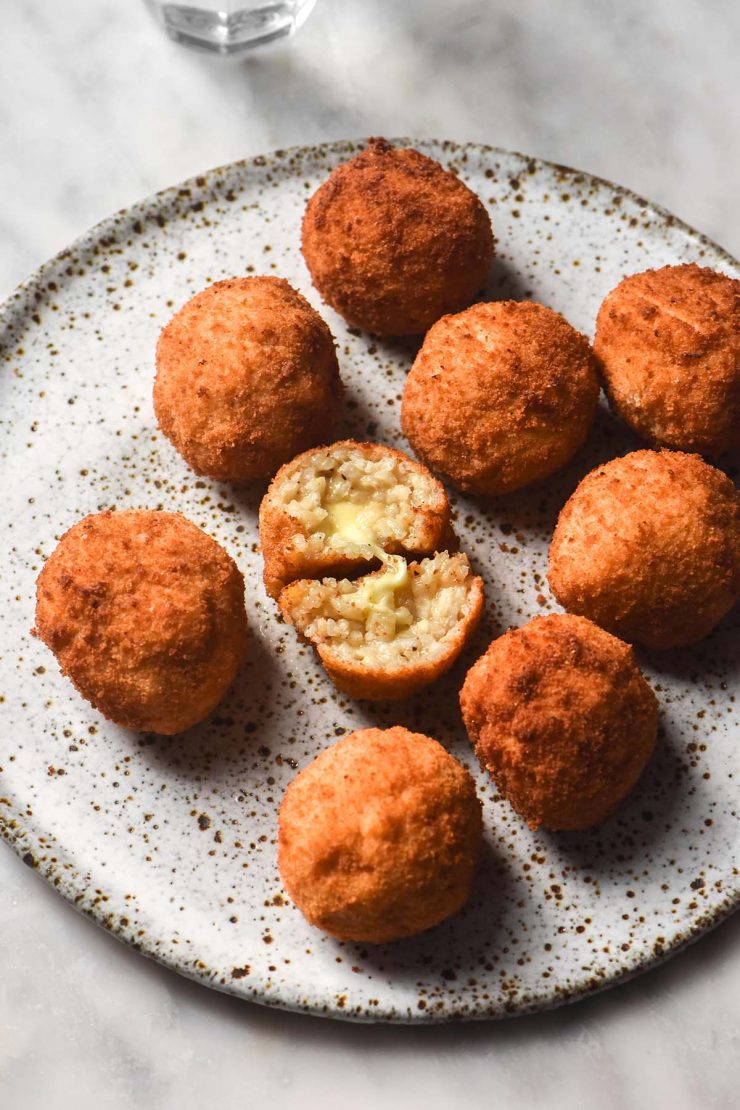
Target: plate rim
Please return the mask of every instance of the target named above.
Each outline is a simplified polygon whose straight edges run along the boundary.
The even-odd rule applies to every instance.
[[[65,870],[63,845],[55,853],[56,862],[41,869],[31,850],[35,839],[16,808],[9,805],[0,810],[0,836],[30,869],[34,869],[76,910],[137,953],[194,982],[245,1001],[287,1011],[352,1022],[422,1025],[501,1019],[551,1010],[618,986],[667,961],[727,920],[740,908],[740,877],[720,902],[656,953],[633,947],[618,972],[602,983],[589,979],[554,992],[531,993],[518,1004],[495,998],[468,1011],[428,1010],[404,1013],[390,1008],[372,1014],[320,1004],[317,998],[303,1005],[297,998],[287,999],[241,981],[219,982],[198,969],[177,962],[151,942],[149,931],[140,943],[125,935],[125,928],[112,925],[102,908],[83,903],[91,884],[75,884],[76,872]],[[26,276],[0,304],[0,326],[13,329],[12,314],[74,252],[85,251],[124,222],[160,209],[182,195],[182,190],[200,190],[214,179],[253,169],[263,170],[270,162],[289,163],[291,159],[323,153],[352,155],[367,146],[369,136],[276,148],[215,166],[150,194],[102,218]],[[729,251],[663,206],[608,178],[523,152],[480,142],[403,136],[387,139],[395,146],[433,147],[459,155],[472,151],[480,155],[518,159],[525,165],[567,177],[587,179],[634,203],[714,255],[717,261],[740,274],[740,262]]]
[[[373,136],[338,139],[314,144],[298,144],[276,148],[212,167],[158,190],[117,210],[88,227],[67,245],[33,270],[0,302],[0,323],[12,305],[16,302],[72,251],[83,246],[105,227],[118,220],[128,218],[158,203],[175,198],[181,189],[202,187],[198,180],[254,166],[262,169],[269,158],[284,161],[302,154],[323,150],[338,152],[362,149],[372,140]],[[588,178],[643,207],[649,209],[663,220],[693,238],[719,256],[726,265],[740,269],[740,261],[717,242],[662,205],[643,196],[632,189],[589,171],[559,163],[517,150],[471,140],[463,141],[425,137],[394,136],[385,140],[394,145],[433,145],[462,152],[473,150],[495,155],[511,156],[567,176]]]

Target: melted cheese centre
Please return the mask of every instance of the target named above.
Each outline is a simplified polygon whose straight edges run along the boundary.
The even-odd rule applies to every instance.
[[[384,507],[376,502],[369,501],[363,504],[347,500],[330,503],[325,506],[328,517],[324,523],[327,537],[336,536],[351,543],[370,546],[376,549],[375,540],[375,525],[384,512]]]
[[[375,541],[375,525],[384,513],[384,506],[370,500],[363,504],[347,500],[326,504],[325,532],[328,537],[337,536],[353,544],[369,547],[373,553],[384,565],[383,573],[372,576],[358,583],[356,601],[368,619],[374,614],[388,614],[395,618],[395,592],[408,585],[409,579],[407,562],[403,556],[387,554]]]
[[[407,562],[404,557],[399,555],[389,555],[383,552],[382,557],[384,568],[381,574],[372,576],[360,582],[358,590],[358,599],[363,606],[373,610],[393,610],[395,602],[395,592],[407,586],[409,579]]]

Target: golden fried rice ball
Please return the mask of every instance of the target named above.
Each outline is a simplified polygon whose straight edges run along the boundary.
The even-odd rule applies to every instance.
[[[611,461],[587,474],[561,511],[550,550],[548,580],[555,598],[570,612],[582,614],[622,638],[660,649],[688,644],[703,638],[735,604],[740,593],[740,496],[729,478],[697,456],[678,452],[641,450]]]
[[[506,494],[548,476],[568,462],[584,442],[595,415],[600,390],[588,341],[556,312],[533,302],[480,303],[456,315],[442,318],[430,329],[408,376],[403,395],[401,427],[417,455],[450,484],[469,493],[486,496]]]
[[[555,830],[580,830],[605,820],[633,787],[653,751],[657,733],[658,709],[656,697],[637,667],[630,647],[584,618],[565,614],[540,617],[494,641],[467,675],[460,697],[465,727],[482,766],[489,772],[500,792],[533,829],[542,826]]]
[[[599,313],[594,348],[613,410],[637,433],[654,443],[712,455],[740,448],[740,281],[694,264],[664,267],[627,277],[605,298]]]
[[[336,169],[310,200],[302,223],[302,251],[314,283],[324,300],[353,325],[379,335],[422,334],[442,315],[466,307],[484,286],[495,245],[489,217],[479,198],[453,174],[443,169],[439,163],[412,149],[395,149],[383,139],[372,139],[365,151]]]
[[[408,565],[402,556],[390,557],[387,567],[354,581],[332,579],[295,581],[280,594],[279,605],[285,619],[314,645],[325,668],[338,689],[354,698],[382,701],[402,700],[435,681],[453,665],[476,628],[483,606],[483,582],[472,573],[466,555],[444,553]]]
[[[431,928],[458,911],[467,899],[482,843],[481,808],[470,773],[436,741],[398,726],[383,730],[370,728],[354,732],[323,752],[289,784],[279,814],[279,868],[286,890],[309,923],[342,940],[381,943],[413,935]]]
[[[329,438],[342,392],[333,338],[327,326],[307,301],[282,278],[268,277],[236,278],[216,283],[191,298],[162,331],[157,348],[157,371],[154,389],[154,409],[162,431],[196,473],[227,481],[240,482],[268,478],[293,455]]]
[[[206,716],[220,702],[244,658],[248,631],[244,603],[244,583],[240,571],[221,546],[180,514],[160,511],[128,510],[87,516],[65,533],[37,579],[36,633],[56,655],[62,671],[85,699],[106,717],[125,728],[171,735],[190,727]]]
[[[346,574],[368,566],[380,553],[423,555],[456,547],[447,496],[443,488],[423,466],[396,450],[378,444],[343,441],[305,453],[285,465],[273,479],[259,510],[260,537],[264,560],[264,581],[268,595],[276,598],[287,583],[299,578]]]

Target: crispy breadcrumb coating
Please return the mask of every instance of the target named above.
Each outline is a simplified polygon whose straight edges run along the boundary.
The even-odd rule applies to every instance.
[[[398,726],[384,730],[371,728],[352,733],[322,752],[288,787],[279,812],[279,868],[287,892],[310,923],[342,940],[381,943],[416,934],[434,926],[458,911],[467,899],[480,851],[482,835],[481,809],[471,775],[437,741]]]
[[[470,493],[487,496],[509,493],[549,475],[569,461],[584,441],[595,416],[599,387],[589,343],[561,315],[537,303],[512,301],[478,304],[456,315],[444,317],[429,330],[407,379],[403,396],[401,425],[416,454],[450,484]]]
[[[400,586],[394,590],[382,588],[389,571],[385,568],[355,581],[330,579],[294,582],[280,594],[279,603],[284,617],[315,646],[322,662],[337,688],[353,698],[384,701],[402,700],[435,681],[452,666],[475,631],[483,606],[483,582],[471,572],[466,555],[445,553],[409,565]]]
[[[452,173],[433,160],[412,149],[395,149],[383,139],[371,139],[367,149],[335,170],[309,201],[302,226],[302,251],[311,276],[323,299],[351,324],[379,335],[423,334],[441,315],[466,307],[484,285],[495,248],[490,219],[480,199]]]
[[[282,278],[268,277],[236,278],[216,283],[191,298],[162,331],[157,348],[157,373],[154,388],[154,407],[160,427],[194,471],[220,480],[240,482],[271,477],[282,464],[299,452],[330,438],[342,391],[334,342],[328,327],[308,302]]]
[[[263,554],[265,587],[269,595],[276,598],[287,583],[299,578],[346,574],[377,561],[379,548],[390,553],[425,554],[458,546],[450,522],[450,508],[444,489],[425,468],[401,452],[379,444],[343,441],[305,453],[284,466],[275,476],[259,508],[260,537]],[[355,506],[359,519],[345,524],[336,515],[340,508],[346,513]]]
[[[657,444],[713,455],[740,448],[740,281],[692,264],[654,269],[625,278],[603,301],[598,317],[594,348],[609,398],[614,411],[641,436]]]
[[[557,830],[579,830],[600,822],[609,816],[637,780],[653,750],[657,732],[658,710],[656,696],[638,669],[630,647],[582,617],[556,614],[537,618],[495,640],[468,673],[461,694],[461,706],[467,731],[482,766],[489,771],[498,789],[533,829],[542,826]]]
[[[730,478],[698,457],[678,452],[641,450],[607,462],[586,476],[561,511],[550,549],[548,579],[553,594],[566,610],[587,616],[603,627],[629,641],[660,649],[693,643],[707,635],[736,602],[740,593],[740,496]]]
[[[178,733],[203,719],[223,697],[244,658],[248,631],[244,603],[244,582],[236,564],[217,543],[180,514],[160,511],[129,510],[89,515],[67,531],[41,571],[37,584],[36,633],[55,654],[62,670],[84,698],[109,719],[126,728],[168,734]]]

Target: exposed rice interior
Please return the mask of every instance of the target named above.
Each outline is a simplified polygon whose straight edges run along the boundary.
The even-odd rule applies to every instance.
[[[298,471],[281,483],[279,493],[281,507],[299,522],[306,534],[297,532],[292,541],[294,548],[309,555],[330,550],[349,555],[361,554],[368,559],[378,554],[373,548],[383,548],[395,542],[410,550],[423,546],[418,508],[437,504],[439,497],[437,484],[411,464],[393,456],[377,459],[366,457],[356,449],[343,447],[317,454]],[[368,541],[361,542],[343,535],[337,530],[331,517],[332,507],[350,503],[364,509],[361,520]]]
[[[406,666],[423,658],[425,663],[433,662],[445,654],[449,639],[470,611],[472,575],[466,555],[444,553],[410,564],[407,584],[394,593],[392,609],[372,611],[369,615],[364,611],[362,585],[367,579],[353,581],[328,578],[306,584],[300,600],[292,607],[291,616],[296,627],[316,645],[328,645],[343,660],[386,669]]]

